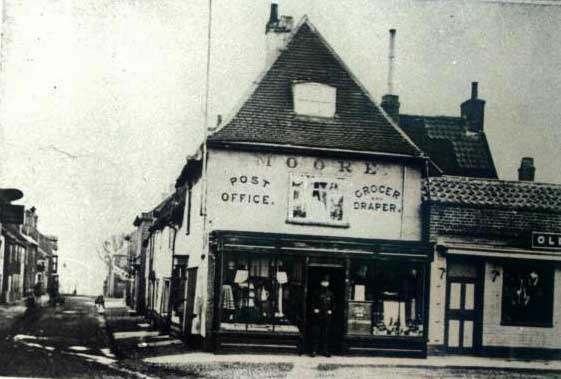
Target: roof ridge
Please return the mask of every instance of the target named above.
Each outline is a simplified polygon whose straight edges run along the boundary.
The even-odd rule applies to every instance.
[[[369,130],[363,130],[363,133],[385,133],[386,138],[390,138],[395,147],[384,148],[373,143],[368,149],[370,152],[383,154],[393,152],[393,149],[402,150],[404,155],[425,158],[426,156],[422,149],[400,128],[374,100],[369,92],[353,73],[333,48],[307,16],[303,16],[296,27],[292,30],[288,38],[284,49],[277,55],[273,61],[264,68],[242,98],[229,114],[222,126],[210,132],[206,139],[215,142],[220,140],[220,136],[225,132],[236,123],[240,114],[244,112],[245,107],[258,94],[259,90],[265,83],[269,83],[269,75],[277,64],[285,57],[291,57],[293,47],[297,53],[301,49],[299,35],[304,31],[314,37],[316,43],[330,58],[330,62],[337,66],[340,71],[344,73],[346,80],[360,95],[363,103],[367,105],[372,111],[374,116],[362,119],[365,123],[379,123],[378,129]],[[357,119],[360,114],[356,114]]]
[[[470,177],[455,175],[445,175],[438,177],[430,177],[429,180],[434,181],[441,181],[450,179],[456,182],[492,182],[498,184],[502,183],[505,184],[511,184],[519,186],[541,186],[556,187],[561,189],[561,183],[553,183],[530,181],[511,180],[496,178],[492,178]]]
[[[427,157],[423,150],[418,147],[413,141],[395,122],[385,111],[382,107],[375,102],[373,97],[365,86],[362,84],[335,50],[312,23],[308,20],[307,22],[311,29],[334,57],[347,73],[351,79],[360,89],[366,96],[371,103],[377,108],[392,127],[397,131],[399,135],[409,143],[422,157]]]
[[[442,118],[451,119],[462,120],[464,119],[460,116],[440,115],[433,115],[413,114],[400,114],[400,117],[409,117],[428,118]]]

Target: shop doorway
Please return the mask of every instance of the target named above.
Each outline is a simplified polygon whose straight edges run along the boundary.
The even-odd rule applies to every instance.
[[[311,352],[312,348],[312,344],[314,323],[318,321],[313,314],[313,305],[321,286],[322,279],[329,277],[329,288],[334,296],[334,307],[329,329],[329,342],[328,347],[330,353],[341,353],[343,348],[342,343],[343,339],[344,323],[345,285],[345,271],[343,266],[335,265],[318,265],[309,265],[308,272],[307,299],[306,305],[307,319],[305,342],[305,348],[307,352]]]
[[[447,281],[446,321],[445,336],[447,349],[449,352],[463,354],[472,354],[478,351],[481,346],[481,336],[482,332],[481,323],[482,318],[480,273],[481,267],[477,264],[470,264],[459,262],[452,262],[449,266],[449,273]]]

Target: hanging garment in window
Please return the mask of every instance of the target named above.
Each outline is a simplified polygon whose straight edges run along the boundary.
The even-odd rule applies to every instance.
[[[231,285],[223,285],[222,290],[222,308],[226,310],[234,310],[236,309],[235,304],[235,300],[233,292]]]

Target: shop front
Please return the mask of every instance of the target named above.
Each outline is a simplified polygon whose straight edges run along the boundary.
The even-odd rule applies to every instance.
[[[213,332],[216,350],[235,349],[268,349],[307,353],[311,344],[312,302],[322,280],[329,279],[329,288],[334,295],[335,303],[329,331],[329,349],[332,354],[381,354],[426,356],[428,272],[433,252],[431,244],[410,241],[376,240],[228,231],[215,231],[212,236],[213,254],[215,258],[215,295]]]

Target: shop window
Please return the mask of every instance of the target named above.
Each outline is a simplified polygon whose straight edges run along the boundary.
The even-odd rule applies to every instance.
[[[502,312],[502,325],[527,326],[536,326],[551,327],[553,314],[553,268],[535,264],[529,264],[515,264],[505,265],[503,269]]]
[[[348,307],[348,335],[369,335],[378,336],[383,335],[419,337],[423,337],[425,290],[425,265],[418,263],[405,262],[367,261],[354,261],[351,265],[351,292]]]
[[[293,84],[294,112],[301,115],[324,117],[330,118],[335,116],[336,108],[336,88],[325,84],[310,82],[303,82]]]
[[[299,332],[303,321],[303,262],[301,258],[262,256],[254,254],[225,254],[223,265],[223,278],[220,297],[221,329],[226,330],[272,332]]]
[[[305,175],[290,175],[289,192],[289,211],[287,220],[289,223],[322,225],[344,227],[348,227],[347,215],[344,209],[344,187],[346,183],[344,178],[336,178],[316,177]]]

